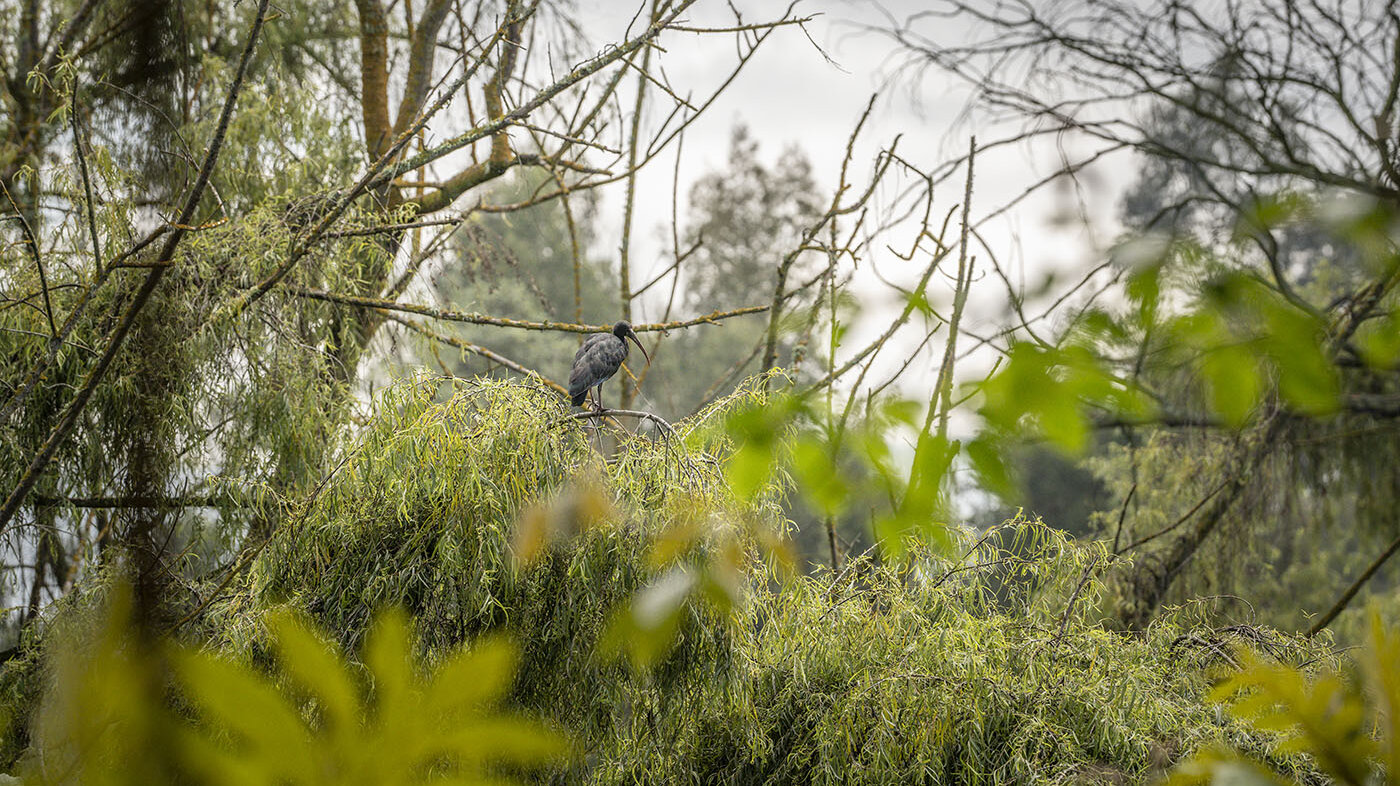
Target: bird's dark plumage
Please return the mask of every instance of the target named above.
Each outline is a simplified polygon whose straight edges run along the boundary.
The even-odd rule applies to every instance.
[[[575,355],[569,381],[569,393],[574,406],[584,405],[589,389],[595,389],[595,404],[601,409],[600,395],[601,385],[615,374],[628,355],[627,338],[635,342],[649,362],[649,357],[633,329],[626,321],[617,322],[611,332],[594,334],[587,339]]]

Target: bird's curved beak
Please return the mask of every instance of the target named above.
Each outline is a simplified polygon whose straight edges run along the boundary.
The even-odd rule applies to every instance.
[[[627,335],[639,348],[646,359],[648,364],[650,363],[650,358],[645,348],[634,330],[629,330]]]

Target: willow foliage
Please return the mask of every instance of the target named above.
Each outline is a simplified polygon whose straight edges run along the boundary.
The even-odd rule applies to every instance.
[[[202,624],[215,641],[238,650],[261,650],[265,640],[264,610],[289,605],[306,611],[347,645],[358,645],[374,610],[401,606],[413,616],[421,648],[432,654],[490,632],[505,631],[518,638],[523,652],[516,699],[571,726],[604,727],[626,684],[621,662],[594,654],[611,621],[631,594],[681,561],[706,566],[709,554],[782,526],[777,487],[753,501],[737,502],[718,471],[729,445],[713,416],[682,425],[671,438],[609,432],[619,443],[612,459],[602,460],[588,431],[568,415],[567,402],[543,385],[482,379],[451,381],[451,398],[440,400],[440,379],[424,377],[391,387],[379,398],[377,412],[306,507],[288,512],[235,595],[210,607]],[[703,602],[677,609],[690,616],[674,664],[713,662],[727,629],[698,624]],[[680,532],[701,534],[696,540],[676,540]],[[663,555],[658,545],[682,544]]]

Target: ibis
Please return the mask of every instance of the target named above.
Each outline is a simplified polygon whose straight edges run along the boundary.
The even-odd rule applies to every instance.
[[[601,411],[601,387],[604,382],[613,377],[628,356],[627,338],[635,343],[650,363],[649,356],[632,327],[627,321],[618,321],[610,332],[593,334],[584,342],[575,355],[569,381],[569,391],[573,405],[582,407],[590,389],[594,390],[594,409]]]

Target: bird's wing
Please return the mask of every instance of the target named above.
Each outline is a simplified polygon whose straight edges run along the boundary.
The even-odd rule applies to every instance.
[[[612,375],[626,358],[628,354],[628,348],[625,340],[619,339],[613,341],[600,342],[599,347],[594,351],[595,363],[599,365],[604,365],[610,368],[608,376]]]
[[[591,348],[607,338],[611,334],[603,333],[596,333],[589,336],[577,351],[574,360],[575,367],[582,357],[589,352]]]
[[[576,353],[571,370],[569,387],[571,396],[576,396],[594,384],[590,378],[592,373],[589,362],[585,359],[597,353],[598,346],[608,338],[611,334],[599,333],[590,336],[580,347]]]

